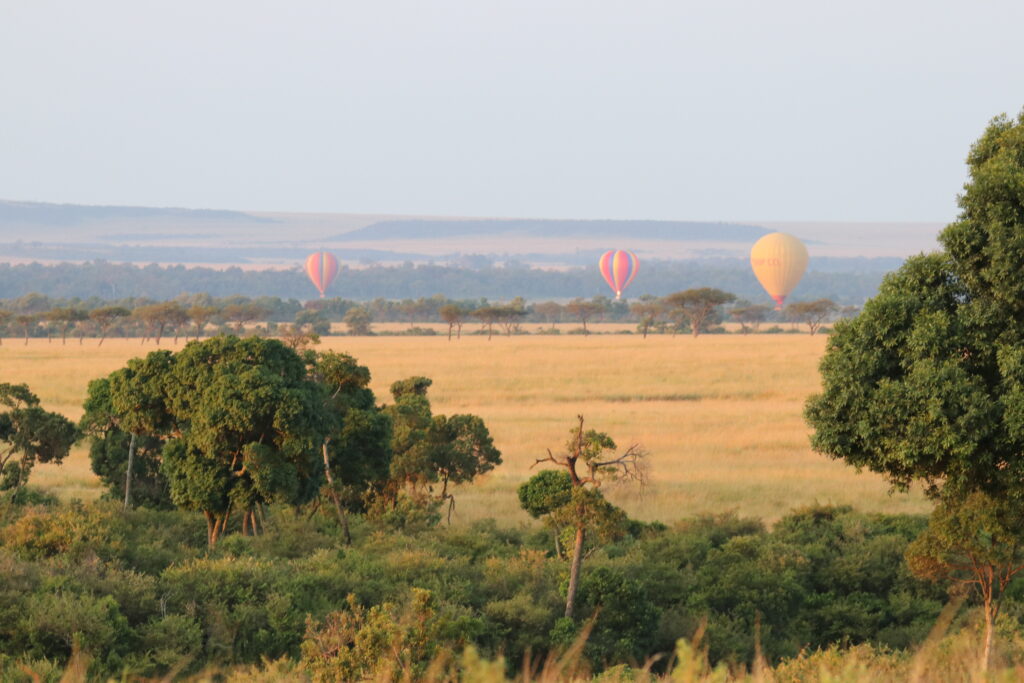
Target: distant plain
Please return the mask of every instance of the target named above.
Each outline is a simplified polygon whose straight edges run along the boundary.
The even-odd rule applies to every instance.
[[[430,396],[435,414],[472,413],[483,417],[505,462],[480,482],[459,489],[453,523],[460,524],[491,516],[508,525],[527,521],[516,500],[515,487],[534,472],[534,460],[563,445],[578,413],[584,415],[588,427],[607,432],[622,448],[640,442],[649,452],[650,483],[642,489],[628,484],[610,488],[609,497],[639,519],[669,522],[695,514],[731,510],[771,522],[793,508],[814,503],[848,504],[867,512],[925,512],[929,506],[920,493],[890,494],[888,484],[878,475],[860,472],[811,451],[802,412],[805,399],[819,388],[818,364],[827,338],[803,334],[759,335],[652,336],[645,340],[638,335],[530,335],[493,338],[465,333],[461,340],[448,342],[446,336],[392,337],[326,337],[319,348],[349,352],[370,368],[378,402],[390,402],[389,384],[412,374],[433,378]],[[0,382],[26,382],[48,408],[78,419],[88,382],[157,347],[136,339],[109,339],[99,348],[94,338],[84,342],[34,339],[27,344],[8,337],[0,348]],[[62,466],[38,466],[31,481],[63,498],[96,499],[103,491],[89,467],[87,449],[83,443]],[[174,348],[169,338],[160,347]]]

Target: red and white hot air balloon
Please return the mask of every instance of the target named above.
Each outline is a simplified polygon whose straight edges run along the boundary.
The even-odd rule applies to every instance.
[[[326,290],[338,273],[338,263],[334,255],[328,252],[317,252],[312,254],[307,258],[305,266],[307,274],[311,281],[320,293],[320,297],[324,298]]]
[[[626,289],[636,276],[640,261],[634,253],[621,250],[610,250],[600,257],[599,265],[601,273],[608,285],[615,293],[617,300],[621,298],[622,292]]]

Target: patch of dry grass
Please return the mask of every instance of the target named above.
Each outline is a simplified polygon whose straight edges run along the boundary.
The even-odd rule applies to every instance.
[[[491,516],[513,523],[526,520],[515,499],[515,487],[529,474],[534,460],[564,442],[577,414],[583,413],[589,426],[609,433],[622,447],[639,441],[650,453],[651,484],[642,492],[626,486],[611,490],[608,496],[641,519],[670,521],[697,513],[730,509],[771,521],[795,507],[812,503],[851,504],[864,511],[921,512],[929,508],[921,495],[889,495],[885,481],[811,452],[801,412],[805,398],[819,388],[817,367],[826,339],[804,335],[654,336],[644,340],[635,335],[573,336],[466,337],[455,343],[440,337],[326,337],[320,348],[347,351],[370,367],[378,400],[387,402],[389,383],[414,374],[433,378],[431,397],[436,413],[476,413],[484,418],[506,463],[480,483],[459,490],[455,519],[463,522]],[[156,348],[133,340],[114,339],[97,348],[95,340],[65,345],[32,339],[27,346],[10,339],[0,348],[0,381],[27,382],[47,406],[77,420],[88,381],[120,367],[129,358]],[[81,446],[62,467],[41,466],[33,476],[34,483],[53,489],[62,497],[99,495]]]

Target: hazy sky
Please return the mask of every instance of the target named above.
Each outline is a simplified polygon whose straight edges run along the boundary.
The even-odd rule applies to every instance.
[[[741,220],[951,220],[965,175],[964,156],[992,116],[1024,107],[1024,4],[1019,0],[962,2],[845,0],[505,1],[470,0],[350,1],[166,0],[0,0],[0,198],[59,202],[277,210],[500,216]]]

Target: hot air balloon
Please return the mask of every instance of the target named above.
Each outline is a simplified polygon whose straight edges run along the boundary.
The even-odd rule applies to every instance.
[[[799,239],[784,233],[776,232],[764,236],[753,245],[750,256],[752,269],[759,282],[776,303],[775,310],[781,310],[785,299],[797,285],[805,272],[809,259],[807,249]]]
[[[320,293],[320,297],[324,298],[325,291],[337,274],[338,270],[338,264],[337,260],[331,253],[325,252],[317,252],[312,254],[307,258],[305,266],[307,274],[314,285]]]
[[[638,271],[639,261],[634,253],[621,250],[612,250],[607,252],[600,258],[599,265],[601,273],[610,288],[615,292],[617,300],[621,298],[622,293],[634,279]]]

